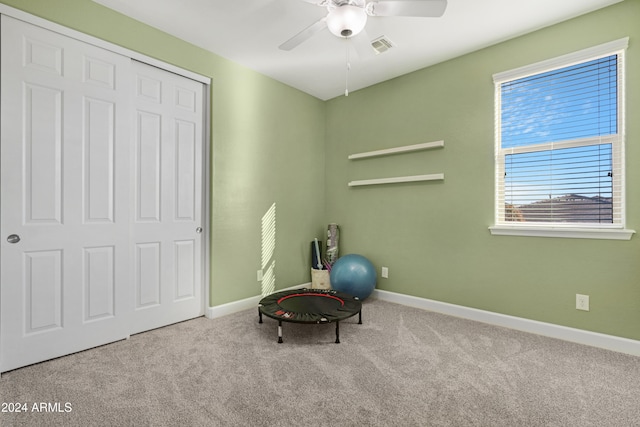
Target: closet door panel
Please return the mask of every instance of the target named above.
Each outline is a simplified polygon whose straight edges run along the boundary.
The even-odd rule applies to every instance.
[[[30,224],[41,223],[62,224],[62,120],[63,112],[62,97],[63,93],[61,89],[30,84],[25,84],[22,100],[24,107],[23,119],[25,126],[25,132],[23,142],[25,165],[24,175],[25,183],[22,189],[23,193],[23,199],[26,204],[26,222]]]
[[[145,64],[134,62],[135,75],[134,80],[136,130],[133,137],[136,146],[135,175],[138,184],[133,204],[139,207],[132,224],[133,243],[138,249],[142,245],[153,245],[157,250],[157,264],[149,262],[149,273],[140,263],[138,277],[148,278],[136,281],[138,295],[152,295],[158,298],[157,304],[137,307],[133,317],[133,332],[139,332],[199,316],[204,314],[202,274],[203,250],[202,219],[203,85],[193,81]]]
[[[97,99],[85,98],[84,103],[85,131],[84,138],[83,175],[84,188],[83,195],[84,223],[113,223],[115,218],[114,208],[116,204],[115,197],[115,148],[116,144],[115,135],[115,115],[116,105],[112,102]]]
[[[132,310],[128,287],[116,289],[129,279],[129,197],[130,73],[131,59],[2,15],[1,59],[2,69],[0,85],[2,122],[0,148],[1,221],[0,258],[0,370],[4,371],[71,353],[128,337],[127,319]]]

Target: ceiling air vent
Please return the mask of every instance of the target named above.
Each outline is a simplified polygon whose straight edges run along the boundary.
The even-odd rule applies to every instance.
[[[380,54],[385,52],[395,46],[393,42],[388,38],[385,36],[381,36],[372,41],[371,44],[372,48],[375,50],[376,54]]]

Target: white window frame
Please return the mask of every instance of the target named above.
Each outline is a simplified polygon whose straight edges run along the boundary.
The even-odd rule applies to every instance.
[[[624,135],[625,127],[625,87],[624,56],[629,41],[628,37],[551,59],[493,75],[495,91],[495,224],[489,228],[492,235],[604,239],[629,240],[636,231],[625,228],[625,164],[624,149],[625,139]],[[614,175],[614,189],[620,196],[620,222],[615,224],[597,224],[521,223],[504,221],[505,208],[499,193],[504,185],[504,163],[505,155],[522,151],[517,147],[506,149],[501,149],[501,85],[506,82],[564,67],[615,54],[619,55],[618,86],[618,134],[614,137],[596,137],[581,141],[581,145],[615,142],[614,155],[614,163],[619,161],[623,173]],[[550,144],[548,148],[561,148],[563,143]],[[575,146],[575,141],[570,141],[563,146]]]

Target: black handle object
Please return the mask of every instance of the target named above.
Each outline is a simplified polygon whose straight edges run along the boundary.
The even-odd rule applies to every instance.
[[[322,265],[318,266],[318,259],[322,259],[322,242],[318,240],[318,248],[320,253],[316,254],[316,245],[315,241],[311,241],[311,264],[313,269],[323,269]]]

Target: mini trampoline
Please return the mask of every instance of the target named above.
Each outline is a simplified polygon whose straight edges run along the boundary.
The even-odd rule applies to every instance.
[[[262,318],[263,314],[278,321],[278,343],[282,343],[282,322],[305,323],[309,324],[336,323],[336,343],[340,343],[339,336],[339,322],[358,314],[359,318],[358,324],[362,324],[361,308],[362,304],[359,298],[334,290],[308,289],[295,289],[274,293],[262,299],[259,304],[259,323],[263,323]]]

